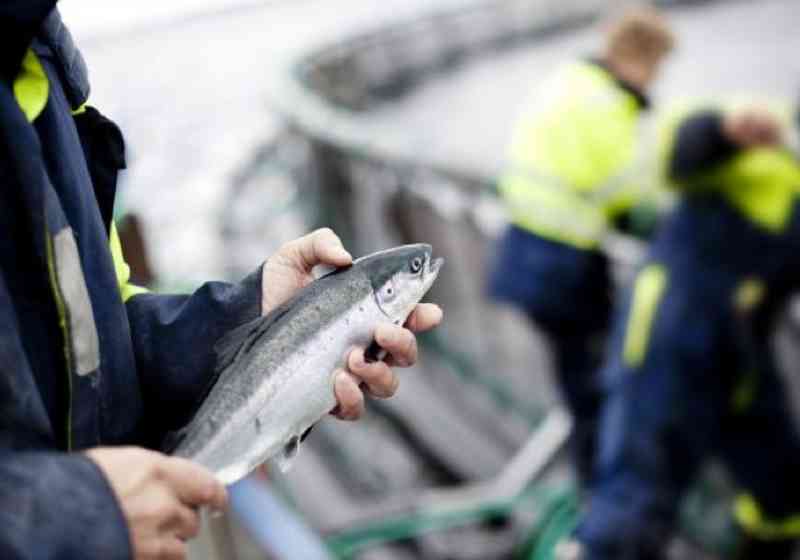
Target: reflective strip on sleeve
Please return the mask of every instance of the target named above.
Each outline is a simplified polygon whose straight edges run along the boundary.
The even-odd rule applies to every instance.
[[[645,198],[645,189],[631,190],[631,180],[642,173],[644,165],[638,162],[593,189],[581,191],[557,178],[527,167],[509,165],[500,187],[508,206],[509,213],[516,225],[540,235],[584,249],[592,249],[600,245],[609,229],[609,209],[614,206],[614,201],[627,193],[633,201]]]
[[[35,121],[46,105],[49,94],[49,83],[43,67],[32,50],[28,50],[23,59],[20,72],[12,85],[16,100],[29,122]]]
[[[92,307],[84,277],[77,247],[72,231],[69,227],[65,227],[52,237],[47,231],[46,240],[47,260],[49,279],[59,318],[59,325],[64,339],[64,354],[68,383],[68,404],[66,420],[66,436],[67,450],[72,451],[72,429],[73,373],[82,376],[90,374],[98,369],[100,364],[99,339]]]
[[[767,518],[754,498],[748,494],[744,494],[737,497],[734,507],[734,516],[745,532],[762,540],[775,540],[794,539],[800,537],[800,514],[793,515],[780,520],[776,520]]]
[[[67,451],[72,451],[72,402],[73,392],[72,375],[73,367],[71,338],[68,319],[68,312],[65,305],[61,288],[58,281],[55,264],[54,249],[52,239],[48,232],[46,239],[47,262],[50,287],[56,304],[59,321],[59,325],[62,335],[64,344],[63,351],[67,373],[68,385],[68,400],[67,413],[65,421],[66,425],[66,439]]]
[[[76,109],[72,110],[72,115],[75,116],[82,114],[86,112],[87,104],[85,103],[81,105]]]
[[[127,302],[132,297],[136,295],[148,292],[148,289],[129,283],[130,277],[130,268],[125,261],[118,233],[115,224],[112,223],[109,243],[114,265],[119,289],[123,302]]]
[[[594,203],[602,207],[604,211],[624,195],[628,195],[632,199],[631,206],[637,201],[644,198],[645,194],[649,194],[643,184],[647,171],[647,166],[642,155],[640,156],[619,172],[594,188],[587,192],[587,197]]]
[[[628,367],[638,367],[643,363],[647,350],[654,318],[660,301],[667,285],[667,273],[663,265],[654,264],[646,267],[640,272],[635,282],[633,296],[624,343],[623,358]]]
[[[54,289],[59,310],[63,330],[66,323],[70,350],[67,355],[72,358],[72,364],[77,375],[81,376],[89,374],[99,368],[100,362],[98,333],[77,247],[71,228],[66,227],[52,237],[49,262],[51,281],[55,281]]]
[[[607,231],[608,222],[601,209],[570,188],[562,184],[556,179],[537,174],[529,169],[523,171],[518,167],[510,170],[501,181],[500,189],[512,220],[517,226],[547,238],[583,249],[593,249],[597,247]]]

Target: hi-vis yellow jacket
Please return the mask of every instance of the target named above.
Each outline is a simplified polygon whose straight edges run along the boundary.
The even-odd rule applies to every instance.
[[[689,157],[699,158],[698,149],[684,149],[685,154],[675,153],[681,129],[690,118],[705,115],[716,115],[747,107],[758,107],[769,112],[784,125],[787,136],[796,135],[797,131],[793,118],[792,104],[742,97],[721,102],[693,101],[675,101],[659,121],[658,132],[658,158],[660,167],[659,176],[663,178],[666,187],[683,194],[688,194],[712,191],[720,193],[728,203],[755,225],[772,234],[781,234],[785,229],[800,191],[800,162],[796,153],[787,146],[753,148],[746,150],[737,150],[715,164],[707,162],[702,167],[685,160]],[[701,140],[707,150],[714,149],[709,139]]]
[[[511,220],[517,226],[549,239],[583,249],[593,249],[598,246],[613,219],[639,202],[641,190],[637,175],[642,168],[639,127],[640,115],[647,103],[642,95],[617,79],[599,63],[580,61],[566,64],[542,87],[529,112],[521,119],[511,144],[508,165],[499,183]]]

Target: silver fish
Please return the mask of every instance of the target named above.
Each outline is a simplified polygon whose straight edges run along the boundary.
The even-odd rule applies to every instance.
[[[333,373],[337,367],[343,367],[347,350],[354,346],[370,346],[375,328],[381,321],[402,324],[436,279],[444,259],[433,259],[430,244],[402,246],[362,257],[349,266],[317,279],[269,314],[233,330],[216,345],[218,379],[190,423],[171,437],[166,447],[175,455],[191,459],[207,467],[225,484],[233,483],[270,458],[275,458],[282,469],[288,469],[306,431],[334,408]]]

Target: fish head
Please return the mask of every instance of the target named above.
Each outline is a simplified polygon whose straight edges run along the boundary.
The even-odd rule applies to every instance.
[[[432,247],[426,243],[401,246],[369,255],[353,263],[363,268],[370,281],[378,306],[391,321],[398,324],[402,323],[433,284],[445,259],[432,257]]]

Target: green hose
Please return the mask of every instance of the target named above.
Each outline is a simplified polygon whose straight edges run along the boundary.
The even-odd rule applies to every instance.
[[[526,560],[553,560],[555,549],[558,543],[573,531],[577,525],[579,518],[579,502],[576,492],[565,492],[557,501],[550,510],[550,514],[545,517],[542,525],[535,538],[534,544]]]
[[[410,539],[426,533],[445,530],[470,524],[485,522],[507,517],[513,512],[525,509],[541,509],[549,511],[564,500],[564,495],[572,495],[573,491],[547,486],[533,486],[514,498],[503,502],[485,503],[477,507],[456,512],[436,513],[427,513],[423,511],[412,512],[378,520],[331,535],[326,540],[329,549],[338,559],[347,560],[363,549],[388,543]]]

